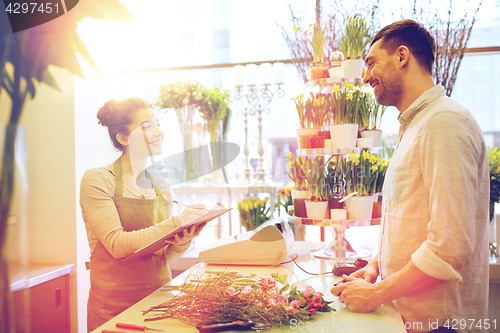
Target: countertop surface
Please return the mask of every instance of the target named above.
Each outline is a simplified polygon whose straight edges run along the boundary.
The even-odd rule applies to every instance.
[[[25,288],[29,288],[71,273],[75,268],[75,264],[57,265],[50,265],[34,264],[24,265],[16,263],[9,263],[9,273],[10,287],[11,293]]]
[[[354,313],[350,311],[329,292],[333,285],[342,278],[331,275],[333,267],[332,262],[310,257],[309,252],[313,249],[317,248],[320,243],[308,242],[295,242],[293,250],[298,256],[296,261],[300,268],[292,262],[276,266],[242,266],[210,265],[200,262],[188,269],[171,281],[168,285],[178,286],[187,280],[199,277],[207,270],[222,270],[226,269],[239,272],[245,275],[251,273],[261,276],[275,272],[288,274],[288,284],[294,284],[300,287],[306,284],[323,293],[326,301],[334,301],[330,305],[337,310],[329,313],[317,313],[313,321],[293,323],[282,327],[274,327],[266,332],[291,332],[304,329],[314,332],[382,332],[386,331],[395,332],[406,332],[401,316],[391,304],[384,304],[371,313]],[[161,288],[126,310],[97,329],[93,333],[101,332],[105,330],[119,330],[114,325],[119,322],[140,325],[169,332],[199,332],[195,327],[186,324],[176,319],[164,319],[156,321],[147,322],[143,320],[152,314],[142,315],[142,311],[162,303],[173,297],[172,293]],[[310,275],[303,270],[320,275]]]

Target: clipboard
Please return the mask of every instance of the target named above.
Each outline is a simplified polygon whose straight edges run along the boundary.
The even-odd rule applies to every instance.
[[[147,245],[142,248],[137,250],[132,254],[122,259],[121,261],[124,262],[128,261],[132,259],[141,257],[148,254],[151,254],[171,243],[167,240],[174,236],[174,235],[194,225],[198,226],[202,224],[210,221],[233,209],[231,208],[227,208],[223,209],[210,210],[204,215],[186,224],[181,226],[175,230],[159,239]]]

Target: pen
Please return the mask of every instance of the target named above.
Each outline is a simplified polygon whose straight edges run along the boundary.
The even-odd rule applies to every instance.
[[[173,203],[179,204],[187,207],[189,205],[180,202],[176,200],[173,200]]]

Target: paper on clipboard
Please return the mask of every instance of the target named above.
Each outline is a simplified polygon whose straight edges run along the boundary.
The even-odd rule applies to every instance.
[[[170,243],[169,239],[173,238],[174,235],[194,225],[198,226],[203,223],[208,222],[218,217],[231,210],[232,208],[214,209],[210,210],[204,215],[186,224],[181,226],[175,230],[150,244],[136,251],[132,254],[127,257],[123,258],[122,261],[127,261],[132,259],[141,257],[145,255],[153,253],[162,248]]]

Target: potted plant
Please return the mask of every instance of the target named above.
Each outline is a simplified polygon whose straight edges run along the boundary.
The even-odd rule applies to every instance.
[[[360,128],[363,128],[360,133],[362,138],[371,138],[373,143],[373,147],[381,147],[382,139],[382,131],[380,130],[381,122],[383,116],[388,106],[382,106],[378,104],[373,94],[368,91],[366,91],[363,98],[362,105],[360,110],[362,122],[360,124]]]
[[[358,134],[359,112],[358,110],[361,104],[362,93],[357,84],[345,82],[342,89],[339,84],[335,84],[332,89],[331,106],[333,117],[333,125],[330,125],[330,132],[333,148],[351,148],[356,146],[356,141]]]
[[[305,161],[306,177],[307,185],[308,199],[305,204],[308,218],[315,219],[325,219],[329,218],[328,210],[327,191],[327,187],[325,183],[325,172],[323,156],[319,155],[314,158],[306,158]]]
[[[352,154],[347,158],[345,170],[346,194],[349,195],[355,193],[356,195],[351,197],[345,201],[348,215],[348,219],[355,219],[364,220],[368,225],[372,216],[374,196],[377,190],[378,178],[379,174],[378,169],[378,165],[382,163],[379,155],[373,155],[363,150],[360,154]]]
[[[314,97],[310,97],[306,99],[304,94],[301,94],[297,97],[292,99],[295,103],[299,118],[301,128],[297,129],[298,145],[300,149],[315,148],[323,148],[324,136],[319,136],[319,133],[324,126],[325,122],[330,116],[330,108],[331,104],[328,97],[324,96]]]
[[[347,77],[362,78],[362,70],[364,66],[364,62],[363,58],[367,48],[373,37],[369,35],[370,27],[367,23],[365,18],[362,18],[358,13],[352,17],[348,16],[346,21],[345,28],[339,43],[340,49],[344,56],[344,60],[341,62],[344,69],[345,76]]]
[[[324,48],[326,40],[326,30],[327,28],[325,24],[320,25],[316,24],[311,24],[310,27],[312,27],[312,34],[310,31],[306,31],[306,33],[309,37],[309,41],[313,50],[313,63],[309,66],[310,72],[310,79],[311,81],[323,78],[328,77],[328,70],[325,65],[324,58]],[[299,28],[295,30],[298,32]]]
[[[306,173],[305,164],[304,160],[302,156],[295,157],[290,151],[286,156],[290,159],[287,165],[290,169],[290,173],[287,173],[290,178],[294,183],[295,189],[291,191],[295,214],[295,216],[300,217],[307,217],[305,202],[308,196],[306,178]]]

